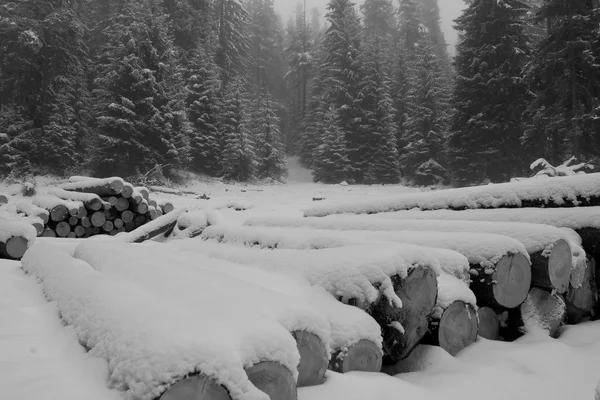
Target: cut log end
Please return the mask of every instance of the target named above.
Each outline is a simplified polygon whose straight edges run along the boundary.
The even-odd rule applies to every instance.
[[[438,290],[436,274],[433,270],[420,266],[410,270],[406,279],[401,279],[397,276],[392,278],[396,294],[403,302],[403,308],[397,308],[391,305],[387,298],[382,297],[371,309],[372,316],[378,322],[382,329],[384,351],[388,359],[393,362],[406,358],[418,344],[427,331],[429,321],[427,317],[432,311],[436,303]],[[403,327],[400,329],[398,323]]]
[[[58,205],[50,210],[50,219],[55,222],[59,222],[64,220],[69,214],[69,210],[66,206],[62,205]]]
[[[221,385],[218,385],[214,380],[202,375],[196,375],[182,380],[174,384],[162,394],[159,400],[232,400],[226,388]]]
[[[492,308],[486,307],[482,307],[478,309],[479,326],[478,324],[478,335],[486,339],[491,340],[500,340],[500,323],[498,318],[495,312]]]
[[[504,256],[496,265],[496,269],[492,277],[493,282],[492,289],[493,300],[491,305],[497,305],[507,308],[512,308],[516,307],[524,301],[527,296],[531,283],[531,270],[530,263],[524,255],[519,254],[508,255]]]
[[[92,214],[90,220],[93,227],[102,227],[106,221],[106,218],[104,213],[100,211],[97,211]]]
[[[55,230],[58,236],[64,238],[68,237],[71,232],[71,227],[68,222],[64,221],[60,221],[56,226]]]
[[[345,373],[353,371],[370,372],[380,372],[382,367],[382,352],[374,342],[363,339],[352,345],[348,349],[340,350],[332,355],[329,367],[332,370],[341,373]]]
[[[551,337],[558,337],[560,329],[564,320],[566,313],[566,304],[560,295],[551,293],[542,289],[534,287],[530,291],[525,301],[520,308],[521,315],[523,326],[522,330],[526,332],[535,329],[542,329],[548,331]]]
[[[565,240],[561,239],[556,242],[553,247],[548,262],[548,273],[551,285],[559,293],[563,293],[568,289],[572,265],[572,251],[570,245]]]
[[[328,364],[328,354],[325,346],[321,340],[315,335],[309,332],[303,331],[294,331],[292,334],[295,340],[300,354],[300,363],[298,367],[299,374],[297,384],[298,387],[305,387],[319,385],[325,381],[325,374]]]
[[[254,385],[257,388],[268,395],[273,400],[297,400],[297,394],[296,383],[291,372],[281,364],[274,362],[261,362],[245,369],[247,375],[249,379]]]
[[[592,257],[588,256],[585,264],[581,267],[575,282],[572,275],[571,283],[565,296],[565,300],[567,308],[567,322],[571,324],[576,324],[581,322],[587,318],[593,316],[596,305],[598,300],[597,295],[597,290],[595,278],[596,263]]]
[[[24,238],[19,236],[15,236],[10,238],[4,243],[0,242],[0,257],[4,257],[9,259],[20,260],[25,253],[28,247],[28,241]]]
[[[478,323],[477,314],[472,305],[459,301],[455,301],[444,310],[439,321],[432,322],[431,330],[424,342],[426,343],[438,345],[443,349],[453,356],[476,341],[478,330]]]

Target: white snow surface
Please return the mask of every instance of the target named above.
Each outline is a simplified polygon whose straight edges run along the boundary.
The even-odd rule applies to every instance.
[[[340,203],[315,206],[305,209],[304,216],[322,217],[327,215],[344,213],[369,214],[418,208],[432,210],[450,208],[494,208],[512,206],[520,207],[523,200],[539,200],[547,202],[551,200],[558,204],[568,204],[579,205],[577,197],[588,198],[595,196],[600,196],[600,173],[564,177],[558,177],[550,179],[535,179],[517,182],[494,184],[483,186],[442,190],[407,194],[401,196]]]
[[[83,202],[79,201],[65,200],[55,196],[48,194],[39,194],[31,198],[31,202],[35,205],[42,208],[47,210],[51,210],[55,207],[62,205],[70,209],[83,207]]]
[[[34,216],[45,215],[46,218],[49,218],[49,211],[35,205],[29,200],[24,199],[16,202],[16,211],[24,213],[30,216]]]
[[[188,239],[192,234],[196,234],[204,229],[208,226],[208,222],[207,213],[202,210],[192,210],[183,214],[178,218],[171,237],[177,239]]]
[[[414,267],[401,256],[402,252],[395,249],[391,246],[358,246],[342,248],[338,247],[319,250],[308,250],[300,251],[292,249],[284,249],[275,251],[244,248],[240,246],[220,247],[215,246],[211,247],[207,244],[202,248],[207,254],[214,257],[218,256],[233,262],[245,262],[259,265],[272,271],[286,271],[304,279],[312,285],[320,286],[335,296],[348,300],[354,298],[360,302],[369,304],[375,302],[382,295],[397,306],[401,307],[401,301],[394,291],[391,277],[397,275],[404,279],[408,274],[408,270]],[[214,233],[219,226],[212,226],[204,230]],[[221,241],[227,243],[241,243],[234,240],[227,240],[225,235]],[[190,244],[190,247],[200,246],[201,241],[199,237],[198,243]],[[376,284],[380,289],[374,288]]]
[[[117,234],[114,238],[115,240],[125,242],[134,242],[141,237],[164,225],[175,222],[182,215],[187,212],[187,208],[178,208],[180,209],[175,209],[171,212],[163,215],[137,228],[133,231],[126,233],[125,232]]]
[[[117,177],[106,178],[102,179],[95,178],[79,177],[74,176],[69,179],[75,179],[70,182],[62,185],[62,189],[71,191],[72,190],[76,190],[88,188],[91,186],[108,185],[117,180],[121,181],[125,185],[125,181],[121,178]]]
[[[441,318],[443,311],[455,301],[463,301],[464,303],[472,305],[475,310],[477,309],[476,297],[465,282],[453,276],[444,273],[437,276],[438,289],[438,296],[436,306],[433,313],[433,317]]]
[[[274,252],[266,250],[250,249],[244,247],[217,243],[210,241],[195,241],[175,241],[164,244],[155,244],[159,246],[169,246],[168,254],[185,253],[180,256],[197,258],[198,254],[220,260],[228,260],[236,263],[213,262],[202,262],[203,267],[217,270],[230,275],[237,279],[241,279],[302,300],[310,304],[325,315],[331,327],[331,344],[332,350],[344,350],[362,339],[373,341],[381,350],[382,342],[381,329],[374,319],[358,308],[340,303],[322,287],[310,285],[309,281],[286,268],[270,268],[271,263],[264,261],[259,262],[252,256],[260,252],[265,260]]]
[[[452,232],[398,230],[392,231],[362,230],[357,226],[344,225],[333,222],[327,218],[266,219],[256,218],[246,222],[251,229],[244,233],[249,239],[261,235],[269,237],[276,235],[285,236],[284,246],[300,245],[302,243],[333,243],[337,245],[350,245],[357,241],[368,242],[392,242],[404,245],[409,244],[438,249],[430,251],[431,255],[437,256],[442,269],[449,274],[459,277],[469,263],[486,267],[493,267],[504,255],[520,253],[529,259],[529,255],[521,242],[506,236],[492,234],[465,232]],[[454,258],[448,260],[448,250],[455,251],[467,259],[467,265]],[[293,225],[295,228],[285,228]]]
[[[68,191],[63,189],[57,188],[52,188],[47,190],[47,194],[58,197],[59,198],[68,200],[86,202],[96,200],[102,201],[102,203],[106,203],[97,195],[92,193],[88,193]]]
[[[37,232],[35,228],[30,224],[26,221],[19,218],[15,217],[17,219],[7,219],[0,216],[0,242],[4,243],[8,240],[13,237],[22,237],[26,239],[29,247],[35,242],[37,236]]]
[[[537,208],[470,209],[461,211],[445,210],[438,210],[422,211],[417,209],[378,214],[377,217],[388,218],[438,220],[490,221],[501,222],[520,222],[549,225],[562,228],[581,229],[587,227],[600,229],[600,207],[593,206],[591,207]]]
[[[89,349],[89,356],[105,360],[108,365],[108,387],[123,391],[125,400],[153,400],[173,383],[191,373],[200,372],[215,379],[229,389],[233,399],[269,399],[253,387],[248,380],[242,367],[264,359],[280,359],[289,365],[288,353],[296,347],[294,341],[284,329],[280,333],[272,326],[252,326],[256,337],[241,337],[249,331],[244,324],[249,319],[233,320],[218,314],[212,314],[209,307],[200,307],[197,303],[185,304],[158,296],[142,286],[118,276],[100,273],[84,261],[73,258],[66,252],[49,244],[39,244],[32,246],[21,262],[25,271],[40,279],[47,299],[55,302],[63,321],[73,328],[79,342]],[[297,364],[298,354],[290,358]]]

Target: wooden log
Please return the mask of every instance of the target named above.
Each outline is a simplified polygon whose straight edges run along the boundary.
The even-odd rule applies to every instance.
[[[183,193],[181,190],[173,189],[168,188],[159,186],[151,186],[147,188],[154,192],[157,192],[177,195],[182,197]]]
[[[120,237],[123,241],[131,243],[139,243],[165,233],[168,235],[172,230],[176,223],[178,218],[188,210],[182,208],[174,211],[174,212],[167,214],[147,223],[147,224],[132,231],[127,234]],[[136,220],[141,217],[145,220],[143,216],[137,216]]]
[[[128,199],[121,197],[117,199],[116,209],[120,212],[123,212],[130,208],[130,203]]]
[[[158,205],[157,201],[153,199],[149,199],[151,200],[148,200],[148,205],[151,206],[155,207],[156,209],[160,209],[160,207]]]
[[[85,228],[81,225],[77,225],[76,227],[75,225],[74,232],[75,234],[78,238],[86,236],[85,235]]]
[[[67,237],[68,238],[72,239],[76,239],[77,237],[76,235],[72,230]]]
[[[85,207],[71,207],[73,208],[69,208],[69,216],[75,216],[75,217],[80,214],[80,209]]]
[[[568,291],[565,296],[566,309],[567,313],[566,321],[570,324],[577,324],[588,318],[595,316],[595,311],[598,300],[597,290],[595,278],[596,267],[594,258],[588,256],[586,262],[582,267],[581,273],[577,275],[573,274]]]
[[[55,230],[58,236],[64,238],[68,237],[71,232],[71,226],[66,221],[62,221],[57,224],[56,225]]]
[[[478,300],[478,304],[490,306],[494,308],[512,308],[516,307],[522,303],[528,294],[531,282],[531,270],[529,262],[524,255],[518,253],[516,254],[506,255],[500,259],[493,269],[489,270],[479,265],[472,265],[474,271],[478,271],[475,275],[472,270],[472,281],[470,287],[475,294]]]
[[[129,183],[125,182],[123,186],[123,188],[121,194],[124,198],[131,198],[133,193],[134,193],[134,186]]]
[[[139,215],[138,213],[134,219],[134,223],[135,221],[136,228],[139,227],[143,226],[147,221],[147,219],[145,215]]]
[[[147,213],[148,211],[148,206],[147,202],[144,201],[139,204],[138,204],[136,209],[137,213],[142,214],[142,215]]]
[[[134,189],[141,194],[146,201],[149,201],[150,199],[150,192],[148,188],[140,186],[136,187]]]
[[[268,395],[271,400],[297,400],[297,394],[296,383],[292,374],[289,370],[280,364],[275,362],[265,361],[244,369],[250,381],[260,390]]]
[[[112,221],[108,220],[103,224],[102,229],[106,232],[110,232],[114,229],[114,225],[113,225]]]
[[[101,196],[111,196],[121,194],[125,185],[124,181],[120,178],[113,177],[115,178],[82,180],[66,184],[62,186],[63,190],[85,193],[92,193]]]
[[[300,354],[300,363],[298,367],[298,374],[297,387],[305,387],[319,385],[325,382],[325,374],[329,361],[329,355],[323,342],[315,334],[305,331],[293,331],[292,335],[296,341],[297,346]]]
[[[532,282],[533,286],[554,290],[558,293],[562,294],[567,290],[569,285],[572,266],[572,251],[571,247],[567,241],[560,239],[553,245],[550,257],[545,257],[541,251],[530,255],[531,260]]]
[[[0,205],[5,204],[9,203],[8,202],[8,196],[4,194],[0,193]]]
[[[165,214],[171,212],[174,208],[173,204],[171,202],[165,201],[161,201],[157,203]]]
[[[53,238],[56,237],[56,233],[53,229],[46,227],[48,228],[45,228],[43,233],[39,236],[44,237],[49,237]]]
[[[81,219],[87,216],[88,212],[87,213],[87,208],[83,207],[79,207],[78,212],[76,216],[77,218]]]
[[[116,206],[118,202],[118,198],[115,196],[111,196],[107,198],[106,197],[106,201],[113,207],[115,207]]]
[[[125,228],[127,232],[131,232],[135,230],[136,229],[136,225],[135,222],[131,221],[125,223]]]
[[[109,232],[108,232],[110,236],[115,236],[119,233],[118,229],[114,228],[116,229],[113,229]]]
[[[125,232],[127,231],[127,228],[124,226],[122,226],[117,229],[118,233]]]
[[[26,251],[28,247],[28,241],[25,237],[19,236],[14,236],[9,238],[5,241],[0,241],[0,258],[5,258],[9,259],[18,260],[22,258]]]
[[[102,233],[102,231],[101,227],[93,226],[92,229],[92,235],[97,235]]]
[[[514,340],[531,330],[546,330],[551,337],[558,337],[562,325],[566,316],[566,305],[561,295],[539,288],[533,286],[524,302],[520,307],[507,311],[507,321],[501,327],[500,335],[506,340],[510,341]]]
[[[154,220],[155,219],[159,216],[158,215],[156,208],[152,207],[153,206],[148,206],[148,214],[150,215],[150,219]]]
[[[104,211],[105,217],[105,218],[112,221],[113,220],[120,216],[120,214],[116,208],[112,208],[112,207]]]
[[[122,219],[118,218],[116,218],[113,222],[115,228],[119,229],[120,228],[124,226],[124,223]]]
[[[57,222],[61,221],[71,215],[76,215],[79,208],[83,206],[83,203],[79,201],[65,200],[52,195],[47,194],[45,195],[36,195],[31,200],[32,204],[50,211],[50,220]]]
[[[329,369],[341,373],[345,373],[353,371],[372,372],[380,372],[382,367],[382,354],[377,345],[369,340],[363,339],[352,345],[347,349],[343,349],[333,353],[329,365]]]
[[[41,219],[44,225],[48,222],[49,218],[49,211],[37,206],[33,204],[27,200],[22,200],[18,202],[17,201],[16,206],[17,212],[22,213],[28,216],[37,217]]]
[[[85,217],[81,219],[81,225],[85,228],[91,227],[92,225],[90,218],[86,217]]]
[[[58,205],[49,210],[50,212],[50,220],[57,222],[63,221],[65,219],[69,216],[69,210],[66,206],[62,205]]]
[[[102,227],[106,221],[106,218],[104,212],[100,211],[95,211],[91,216],[90,220],[93,227]]]
[[[224,386],[220,385],[213,380],[204,375],[199,374],[199,375],[190,376],[177,382],[168,388],[157,400],[232,400],[227,390]]]
[[[85,233],[84,237],[89,237],[93,235],[93,230],[94,228],[90,226],[86,227],[85,228]]]
[[[132,211],[128,210],[126,210],[121,213],[121,218],[125,224],[133,221],[135,217],[135,215]]]
[[[80,221],[76,216],[71,216],[68,220],[69,225],[74,226],[78,225]]]
[[[477,310],[479,320],[478,331],[478,335],[486,339],[491,340],[500,340],[500,322],[496,313],[492,308],[488,307],[482,307]]]
[[[98,211],[104,207],[105,203],[97,194],[91,193],[85,193],[74,191],[70,191],[57,188],[54,188],[47,191],[52,195],[64,200],[77,201],[82,202],[87,209],[94,211]]]
[[[440,318],[433,317],[427,334],[423,339],[422,343],[425,344],[437,345],[447,351],[450,355],[454,356],[477,340],[478,322],[477,313],[472,305],[463,302],[459,300],[450,304],[443,312]]]
[[[369,312],[382,328],[383,346],[386,357],[385,362],[393,362],[406,358],[419,343],[427,331],[428,317],[436,304],[438,288],[436,274],[432,269],[418,266],[409,271],[408,275],[404,280],[397,276],[392,277],[392,281],[396,295],[402,300],[402,307],[398,308],[391,304],[387,298],[382,297],[370,308]]]

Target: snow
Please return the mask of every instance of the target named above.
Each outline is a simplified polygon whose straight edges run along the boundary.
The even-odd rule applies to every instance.
[[[443,311],[455,301],[460,301],[472,305],[475,310],[477,310],[476,298],[473,292],[470,290],[468,285],[462,280],[447,274],[441,274],[437,276],[438,290],[438,296],[436,305],[433,312],[433,318],[441,318]]]
[[[52,195],[46,194],[40,194],[31,198],[31,202],[36,206],[40,207],[47,210],[51,210],[55,207],[62,205],[70,209],[77,209],[83,207],[83,202],[79,201],[65,200]]]
[[[57,188],[52,188],[47,191],[48,195],[59,197],[57,198],[75,201],[87,202],[91,201],[96,200],[102,201],[103,204],[106,204],[98,195],[90,193],[86,193],[69,191],[63,189]]]
[[[68,183],[62,185],[62,189],[69,191],[75,190],[79,190],[87,188],[91,186],[96,186],[109,185],[115,181],[119,181],[125,184],[125,181],[121,178],[117,177],[105,178],[103,179],[93,178],[73,177],[70,179],[77,178],[72,181]],[[83,178],[81,179],[76,179],[78,178]]]
[[[494,184],[483,186],[442,190],[407,194],[396,197],[380,198],[371,198],[354,202],[343,202],[311,207],[305,210],[304,215],[320,217],[332,214],[349,213],[377,213],[412,209],[417,208],[426,209],[465,208],[494,208],[512,206],[518,207],[522,204],[522,200],[538,200],[546,202],[552,201],[558,204],[569,204],[578,205],[578,197],[588,199],[593,196],[600,196],[600,173],[564,177],[558,177],[550,179],[535,179],[510,183]]]
[[[196,235],[208,226],[208,220],[206,212],[199,210],[194,210],[183,214],[178,218],[171,237],[178,239],[186,239],[191,237],[191,235]]]
[[[28,200],[24,199],[16,202],[16,210],[24,213],[30,216],[34,216],[45,215],[46,218],[49,218],[49,212],[46,210],[35,205]]]
[[[355,298],[360,303],[372,304],[382,295],[401,308],[401,300],[394,292],[391,277],[398,275],[402,278],[408,276],[408,270],[413,267],[403,259],[400,252],[390,246],[359,246],[343,248],[332,248],[320,250],[270,250],[237,246],[225,246],[221,244],[205,242],[199,238],[178,244],[179,248],[190,250],[199,249],[210,257],[219,258],[234,262],[258,265],[266,271],[283,271],[306,281],[312,285],[320,286],[333,295],[347,300]],[[213,231],[218,226],[211,226],[205,232]],[[225,240],[231,244],[237,242]]]
[[[171,384],[190,373],[197,371],[214,378],[228,389],[234,399],[246,399],[267,400],[264,394],[259,393],[248,381],[242,367],[264,359],[277,359],[298,364],[298,355],[293,353],[289,360],[284,356],[296,347],[293,339],[283,328],[281,333],[271,324],[250,325],[254,332],[250,334],[244,322],[251,322],[238,313],[234,314],[242,319],[227,318],[210,307],[198,307],[196,303],[186,304],[157,295],[140,285],[116,275],[100,273],[83,261],[72,258],[69,254],[49,244],[36,244],[28,251],[22,261],[24,270],[41,280],[44,293],[49,300],[56,302],[62,320],[73,328],[79,342],[89,349],[89,356],[105,360],[108,365],[108,387],[123,391],[126,400],[150,400],[156,398]],[[198,287],[209,286],[200,281]],[[100,242],[90,243],[97,246]]]
[[[8,219],[0,217],[0,242],[4,243],[13,237],[22,237],[26,239],[28,243],[28,246],[32,245],[35,241],[37,236],[37,232],[35,228],[30,224],[20,219]]]
[[[600,207],[588,207],[550,208],[520,208],[498,209],[472,209],[460,211],[442,210],[421,211],[416,209],[382,214],[377,216],[388,218],[415,219],[448,220],[488,221],[505,222],[521,222],[550,225],[557,227],[569,228],[575,230],[587,227],[600,229]]]
[[[257,285],[265,287],[307,302],[325,315],[331,327],[331,346],[334,351],[339,349],[343,351],[355,343],[363,339],[373,341],[381,350],[382,342],[380,326],[369,315],[358,308],[342,304],[336,300],[323,288],[316,286],[311,286],[307,280],[282,271],[276,271],[264,262],[257,262],[253,259],[247,259],[243,257],[244,249],[239,257],[229,257],[233,253],[239,252],[240,248],[224,244],[217,244],[210,242],[201,242],[197,240],[171,242],[165,245],[157,244],[157,246],[170,246],[189,254],[196,259],[198,255],[206,256],[221,260],[233,260],[237,263],[209,262],[203,263],[204,267],[217,270],[228,274],[237,279],[242,279]],[[257,249],[250,249],[249,253],[256,253]]]
[[[353,226],[338,224],[327,218],[265,219],[257,219],[248,220],[246,224],[257,224],[266,225],[270,227],[260,227],[256,225],[251,225],[248,230],[236,229],[237,235],[245,235],[247,241],[256,240],[260,236],[265,243],[273,242],[278,243],[280,247],[299,248],[315,244],[323,248],[328,246],[334,247],[351,245],[357,243],[374,242],[391,242],[436,248],[440,250],[426,250],[439,256],[441,268],[448,274],[459,277],[464,270],[465,264],[457,263],[451,258],[450,264],[442,263],[449,258],[442,258],[449,252],[441,253],[440,249],[452,250],[464,256],[470,264],[481,265],[485,267],[493,267],[504,255],[520,253],[529,258],[527,251],[521,242],[506,236],[492,234],[448,231],[448,232],[400,230],[394,231],[380,231],[358,230],[358,226]],[[222,231],[226,229],[222,227],[210,227],[204,235],[207,237],[212,236],[214,231]],[[293,226],[301,228],[279,228],[279,226]],[[275,241],[280,237],[285,238],[280,242]],[[334,230],[346,228],[355,230]]]
[[[553,226],[536,224],[511,222],[466,221],[452,220],[427,220],[391,219],[384,216],[348,214],[350,215],[333,215],[321,218],[257,218],[247,221],[247,225],[267,224],[271,226],[308,226],[316,228],[339,230],[407,231],[446,232],[453,232],[453,236],[460,237],[463,233],[473,232],[493,234],[512,238],[522,243],[529,254],[541,252],[548,257],[555,242],[561,239],[565,240],[571,245],[573,256],[573,265],[580,264],[585,257],[585,251],[580,247],[581,239],[575,231],[567,228],[557,228]]]
[[[114,239],[124,242],[134,242],[138,240],[142,237],[163,226],[176,222],[178,218],[182,215],[187,212],[187,209],[181,208],[180,209],[176,209],[169,213],[163,215],[143,225],[128,233],[121,233],[115,236],[114,235]]]

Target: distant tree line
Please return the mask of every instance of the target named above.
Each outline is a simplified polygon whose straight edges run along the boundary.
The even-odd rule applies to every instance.
[[[317,11],[299,2],[295,15],[285,25],[274,11],[273,0],[0,0],[0,175],[49,172],[62,175],[83,167],[99,175],[131,175],[161,165],[242,181],[258,178],[282,179],[286,176],[285,153],[296,155],[313,170],[315,180],[327,183],[398,183],[427,184],[448,181],[461,185],[485,181],[504,181],[525,171],[529,161],[542,157],[556,164],[571,155],[591,161],[600,155],[600,15],[598,0],[471,0],[456,24],[460,37],[455,60],[451,60],[440,24],[439,0],[365,0],[359,8],[350,0],[329,0],[325,25]]]

